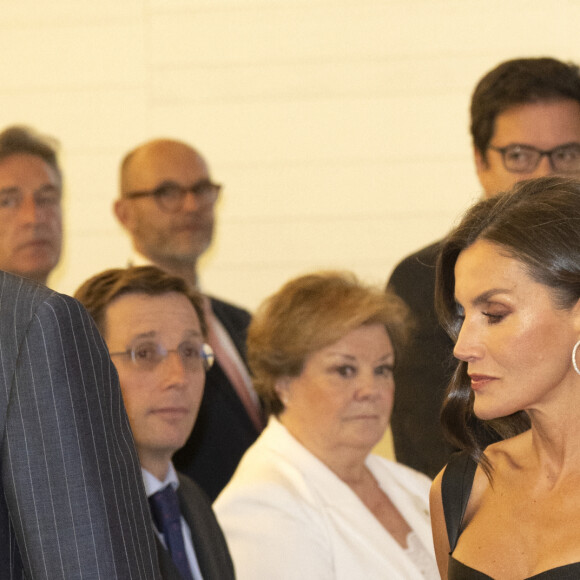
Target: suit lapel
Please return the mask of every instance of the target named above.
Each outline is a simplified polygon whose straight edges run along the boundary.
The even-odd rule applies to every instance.
[[[175,565],[167,549],[163,545],[156,533],[155,535],[155,540],[160,570],[163,580],[182,580],[181,574]]]
[[[182,515],[190,528],[192,542],[200,570],[204,578],[212,578],[208,550],[211,550],[211,546],[206,542],[208,530],[200,529],[201,522],[199,517],[196,517],[196,513],[195,506],[191,500],[190,495],[182,492],[182,483],[177,490]]]

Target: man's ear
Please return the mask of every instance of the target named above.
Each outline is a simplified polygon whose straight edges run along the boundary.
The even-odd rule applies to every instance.
[[[495,194],[497,191],[497,186],[495,179],[494,172],[490,171],[490,167],[488,161],[480,150],[473,146],[473,153],[477,177],[482,187],[484,196],[488,198]]]
[[[488,164],[486,160],[480,150],[474,145],[473,148],[474,161],[477,174],[479,175],[488,168]]]
[[[113,207],[113,211],[121,225],[125,228],[130,231],[130,220],[131,210],[128,203],[126,199],[119,199],[114,202]]]

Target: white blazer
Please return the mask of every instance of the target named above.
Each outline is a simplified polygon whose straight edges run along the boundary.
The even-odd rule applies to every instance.
[[[270,418],[268,426],[245,454],[232,479],[216,500],[214,510],[228,542],[238,580],[374,580],[397,579],[424,580],[422,575],[403,549],[376,519],[355,493],[324,464],[299,443],[276,418]],[[433,550],[428,509],[429,478],[407,467],[371,454],[367,459],[367,467],[431,555]]]

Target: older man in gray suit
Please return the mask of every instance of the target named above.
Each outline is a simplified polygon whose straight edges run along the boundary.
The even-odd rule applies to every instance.
[[[150,518],[132,438],[116,375],[105,346],[90,317],[77,301],[49,290],[43,286],[0,271],[0,578],[8,579],[158,579],[159,573]]]

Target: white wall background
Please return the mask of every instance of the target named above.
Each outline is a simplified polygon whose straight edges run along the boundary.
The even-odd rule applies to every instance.
[[[216,180],[225,183],[215,243],[200,266],[204,289],[252,309],[290,277],[309,270],[329,267],[350,268],[366,279],[382,285],[399,258],[444,234],[480,190],[474,174],[467,126],[469,97],[477,80],[500,61],[519,56],[551,56],[580,62],[580,1],[486,0],[54,0],[0,0],[0,127],[16,123],[29,124],[60,139],[66,184],[66,251],[50,286],[71,293],[85,278],[109,266],[125,265],[130,243],[112,216],[111,205],[117,193],[117,169],[122,154],[143,140],[159,136],[177,137],[192,143],[206,155]]]

